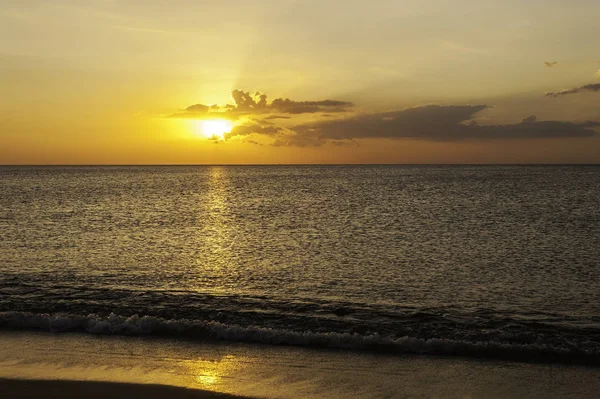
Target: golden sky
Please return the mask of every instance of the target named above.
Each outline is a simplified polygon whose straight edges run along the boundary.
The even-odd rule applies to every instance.
[[[272,0],[215,2],[187,0],[0,0],[0,164],[212,164],[327,163],[599,163],[600,157],[600,4],[597,0],[467,0],[279,1]]]

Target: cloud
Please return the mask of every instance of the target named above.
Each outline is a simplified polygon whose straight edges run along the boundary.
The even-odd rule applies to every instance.
[[[236,89],[231,92],[231,96],[235,104],[236,109],[245,111],[262,109],[267,107],[267,98],[266,94],[261,93],[257,92],[253,94]]]
[[[587,128],[591,128],[600,127],[600,121],[587,121],[580,124],[580,125]]]
[[[316,136],[327,139],[340,140],[358,138],[393,138],[426,137],[433,139],[437,136],[445,135],[449,128],[453,128],[470,119],[477,113],[489,107],[485,105],[448,106],[431,105],[399,111],[371,114],[364,114],[340,120],[331,120],[298,126],[294,129],[297,133],[308,136]]]
[[[552,67],[558,64],[558,62],[554,61],[545,61],[544,63],[546,67]]]
[[[259,92],[252,93],[236,89],[231,92],[231,97],[234,104],[228,104],[223,106],[215,105],[194,104],[189,106],[185,109],[171,115],[168,117],[175,118],[193,118],[201,119],[211,117],[222,117],[230,119],[236,119],[243,115],[274,114],[300,114],[326,112],[330,113],[343,112],[347,112],[349,108],[353,106],[352,102],[333,100],[307,101],[295,101],[288,98],[278,98],[269,103],[266,94]],[[290,116],[280,115],[271,115],[264,119],[286,119]]]
[[[251,124],[249,125],[242,125],[234,126],[230,132],[223,135],[223,138],[226,140],[236,136],[247,136],[253,134],[267,135],[269,136],[276,135],[282,131],[282,129],[278,127],[272,126],[264,126],[257,124]]]
[[[359,115],[341,120],[325,121],[297,126],[291,129],[297,134],[279,141],[280,146],[287,141],[288,145],[306,145],[318,142],[374,138],[401,139],[416,139],[434,141],[500,140],[588,137],[597,135],[592,128],[599,125],[595,122],[577,123],[553,121],[540,121],[533,115],[523,119],[521,123],[502,125],[479,125],[471,120],[477,113],[490,107],[486,105],[445,106],[431,105],[393,112]]]
[[[348,110],[346,109],[354,104],[350,102],[330,100],[316,101],[307,101],[299,102],[288,99],[274,99],[270,106],[274,110],[284,113],[295,114],[322,112],[344,112]]]
[[[600,83],[596,83],[594,84],[590,84],[586,85],[576,88],[565,90],[563,90],[559,92],[550,92],[546,93],[546,96],[556,97],[571,94],[573,94],[585,91],[591,91],[596,92],[600,91]]]
[[[210,108],[209,106],[201,104],[195,104],[186,108],[187,113],[188,112],[205,113],[209,112]]]
[[[255,145],[262,146],[263,144],[255,140],[253,140],[247,139],[243,141],[244,143],[251,144]]]
[[[288,119],[292,118],[290,116],[278,115],[271,115],[262,119],[264,120],[268,120],[283,119]]]
[[[351,102],[335,100],[301,101],[279,98],[269,102],[266,94],[259,92],[249,92],[234,90],[231,95],[234,104],[216,105],[193,104],[170,117],[179,118],[226,118],[238,121],[231,131],[223,135],[222,141],[238,137],[245,142],[253,141],[257,136],[264,136],[267,140],[263,143],[278,146],[315,147],[327,143],[337,145],[357,144],[360,139],[410,139],[432,141],[471,141],[590,137],[596,135],[600,122],[591,121],[580,123],[557,121],[539,121],[535,115],[524,117],[520,123],[499,125],[480,125],[475,119],[480,112],[491,107],[487,105],[430,105],[383,113],[341,114],[350,110]],[[341,118],[313,118],[313,122],[294,125],[287,121],[278,127],[278,120],[290,120],[295,114],[317,113],[321,116],[341,115]],[[584,91],[600,91],[600,84],[590,84],[579,88],[546,95],[556,96]]]
[[[317,147],[322,145],[326,142],[317,137],[312,137],[300,135],[290,135],[278,139],[271,145],[278,147]]]
[[[521,123],[535,123],[537,119],[538,118],[534,115],[531,115],[531,116],[524,118]]]

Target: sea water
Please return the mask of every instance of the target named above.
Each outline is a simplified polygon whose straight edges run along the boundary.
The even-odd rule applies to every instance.
[[[94,167],[0,167],[0,328],[126,335],[157,335],[201,341],[211,339],[384,352],[388,354],[420,353],[600,364],[600,166],[178,166]]]

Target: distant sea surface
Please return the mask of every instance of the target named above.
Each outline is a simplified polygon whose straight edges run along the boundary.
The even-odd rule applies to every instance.
[[[600,363],[600,166],[202,166],[116,167],[0,167],[0,328],[87,332],[97,334],[158,335],[198,340],[215,339],[398,352]]]

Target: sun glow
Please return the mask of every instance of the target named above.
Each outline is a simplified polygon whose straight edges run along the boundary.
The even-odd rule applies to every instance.
[[[213,119],[207,120],[198,121],[196,125],[198,134],[210,138],[214,137],[223,138],[223,135],[230,132],[234,126],[232,122],[228,120],[222,119]]]

